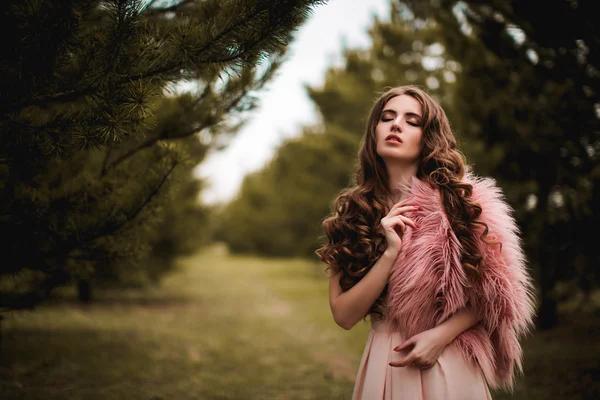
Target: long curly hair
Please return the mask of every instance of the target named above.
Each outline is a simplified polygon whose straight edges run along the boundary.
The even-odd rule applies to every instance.
[[[442,203],[452,228],[463,249],[461,262],[470,279],[476,279],[482,256],[475,243],[476,233],[487,242],[488,227],[478,220],[482,210],[480,205],[471,199],[473,187],[462,180],[466,172],[464,157],[457,147],[455,138],[444,110],[423,90],[415,86],[409,85],[389,89],[378,98],[371,109],[361,147],[358,154],[358,166],[355,176],[355,186],[346,189],[336,198],[332,215],[325,219],[322,225],[328,241],[314,253],[335,273],[341,272],[339,283],[343,291],[347,291],[363,278],[386,249],[386,241],[379,221],[388,213],[391,196],[388,183],[388,174],[383,160],[376,152],[376,129],[386,103],[396,96],[409,95],[421,104],[423,124],[422,128],[421,151],[417,174],[417,178],[428,183],[439,190]],[[387,286],[367,313],[382,316],[383,304],[387,291]]]

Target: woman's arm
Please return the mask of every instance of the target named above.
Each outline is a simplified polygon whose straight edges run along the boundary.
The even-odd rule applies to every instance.
[[[397,255],[397,251],[389,251],[387,249],[370,270],[355,286],[344,292],[339,284],[340,272],[331,275],[329,282],[329,298],[330,306],[335,322],[343,328],[349,330],[359,321],[365,316],[373,304],[380,295],[387,284],[389,273]]]
[[[395,367],[405,367],[410,365],[414,365],[423,368],[428,368],[434,365],[445,348],[449,344],[460,334],[474,325],[481,319],[472,311],[466,308],[462,308],[441,324],[433,328],[420,333],[413,336],[400,345],[394,348],[394,350],[400,352],[408,351],[408,354],[400,360],[396,361],[391,361],[389,365]]]
[[[467,308],[462,308],[445,321],[434,328],[433,328],[440,336],[442,340],[446,345],[450,343],[459,335],[479,322],[481,318],[476,315],[473,311]]]
[[[400,232],[404,232],[408,226],[416,228],[414,221],[402,214],[409,211],[414,211],[420,207],[409,205],[402,205],[402,202],[397,202],[390,210],[385,217],[381,219],[381,227],[386,239],[387,247],[385,251],[365,276],[349,290],[343,292],[339,282],[340,277],[339,273],[330,276],[329,292],[330,306],[335,322],[345,329],[350,329],[365,316],[373,304],[381,294],[388,281],[390,270],[402,247],[402,241]]]

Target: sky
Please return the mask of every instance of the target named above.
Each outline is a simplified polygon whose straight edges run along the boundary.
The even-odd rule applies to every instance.
[[[318,115],[304,88],[305,83],[314,86],[322,85],[327,68],[341,63],[343,46],[353,48],[369,46],[368,28],[372,25],[374,15],[383,20],[388,20],[389,0],[330,0],[327,4],[314,9],[313,13],[297,31],[288,51],[286,63],[281,67],[276,76],[258,95],[259,107],[252,113],[244,126],[233,139],[226,149],[209,153],[203,163],[196,167],[195,175],[204,179],[207,184],[201,195],[202,202],[210,204],[227,202],[235,196],[245,175],[262,167],[272,158],[277,148],[284,140],[300,133],[302,126],[310,125],[318,121]]]

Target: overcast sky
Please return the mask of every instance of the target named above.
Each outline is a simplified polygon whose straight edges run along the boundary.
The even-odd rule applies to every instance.
[[[277,75],[260,95],[260,105],[227,148],[221,151],[212,153],[195,170],[197,176],[204,177],[209,186],[202,192],[202,200],[208,203],[225,202],[231,199],[237,192],[245,174],[260,168],[272,157],[277,147],[284,139],[299,134],[301,126],[308,125],[318,120],[315,110],[303,87],[304,84],[321,85],[327,68],[332,65],[340,63],[343,43],[352,48],[369,46],[368,29],[372,23],[373,16],[377,15],[381,19],[388,19],[389,0],[330,0],[326,5],[316,8],[304,25],[297,31],[288,53],[288,60],[280,69]]]

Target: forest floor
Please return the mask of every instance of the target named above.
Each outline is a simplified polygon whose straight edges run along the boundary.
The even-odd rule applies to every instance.
[[[69,291],[33,311],[5,315],[0,338],[0,399],[140,400],[287,399],[350,399],[355,375],[369,330],[368,323],[362,322],[348,332],[335,325],[329,312],[326,275],[322,268],[301,260],[229,256],[221,247],[214,247],[179,262],[177,271],[164,280],[160,287],[144,290],[103,291],[96,294],[96,300],[88,305],[79,305]],[[493,393],[495,399],[600,399],[600,322],[597,318],[581,317],[567,319],[555,330],[536,333],[525,340],[525,378],[519,379],[517,391],[513,395]]]

